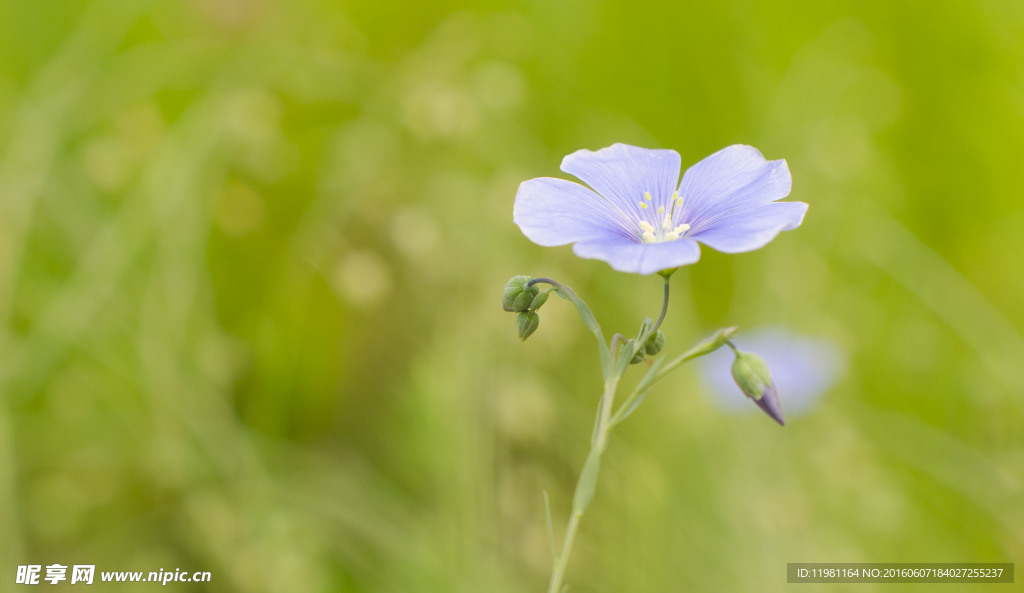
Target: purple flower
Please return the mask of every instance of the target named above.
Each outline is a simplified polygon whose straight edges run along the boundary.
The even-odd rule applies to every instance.
[[[791,177],[785,160],[768,161],[752,146],[732,145],[712,154],[687,170],[680,181],[681,159],[676,151],[665,149],[645,149],[621,143],[596,151],[580,150],[563,158],[561,170],[577,177],[591,187],[556,178],[536,178],[521,183],[515,201],[513,219],[528,238],[539,245],[554,246],[574,243],[574,251],[579,257],[604,260],[618,271],[649,274],[697,262],[701,253],[697,241],[728,254],[756,250],[771,241],[779,232],[800,226],[808,206],[800,202],[774,202],[790,194]]]

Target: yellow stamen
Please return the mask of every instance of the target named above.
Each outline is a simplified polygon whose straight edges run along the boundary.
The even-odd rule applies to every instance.
[[[644,199],[647,201],[651,201],[652,199],[652,197],[650,193],[648,192],[644,192]]]
[[[642,202],[640,202],[639,205],[643,208],[645,209],[648,208],[647,204]]]
[[[690,229],[691,228],[689,224],[684,223],[679,225],[675,228],[673,232],[680,233],[680,234]]]

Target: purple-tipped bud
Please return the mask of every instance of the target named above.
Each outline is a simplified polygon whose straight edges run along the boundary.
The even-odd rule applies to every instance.
[[[785,422],[782,413],[780,402],[774,385],[773,383],[760,399],[753,400],[764,412],[781,425],[785,427]]]
[[[767,365],[761,357],[753,353],[736,351],[736,357],[732,366],[732,374],[736,383],[747,397],[751,398],[761,409],[781,425],[785,425],[776,389]]]

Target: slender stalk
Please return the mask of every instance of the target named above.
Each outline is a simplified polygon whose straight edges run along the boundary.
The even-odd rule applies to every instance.
[[[614,376],[609,386],[606,382],[601,411],[601,416],[598,433],[592,448],[597,450],[599,455],[604,452],[611,427],[609,423],[612,411],[615,395],[620,377]]]
[[[568,524],[562,550],[557,559],[548,588],[548,593],[559,593],[564,579],[564,575],[568,560],[583,513],[578,513],[574,511],[571,516]]]
[[[561,593],[566,569],[580,524],[593,492],[601,457],[606,449],[609,437],[617,422],[613,421],[612,413],[615,396],[619,381],[625,368],[616,360],[621,354],[617,352],[616,341],[620,337],[618,333],[613,339],[610,354],[609,364],[605,365],[605,384],[599,408],[596,429],[591,442],[591,449],[576,486],[572,511],[569,518],[561,551],[555,560],[547,593]],[[641,336],[641,345],[656,332],[664,320],[668,309],[669,293],[669,278],[665,275],[664,298],[660,314],[655,324]],[[531,283],[544,282],[549,283],[560,289],[565,289],[561,284],[546,279],[534,279]],[[632,357],[631,349],[627,347],[621,355]]]
[[[670,284],[670,276],[664,276],[664,291],[662,307],[658,318],[653,327],[649,332],[652,336],[656,332],[666,317],[669,302]]]
[[[586,475],[587,467],[585,466],[578,480],[574,495],[574,505],[566,529],[562,550],[556,559],[549,584],[548,593],[560,593],[566,570],[579,526],[586,509],[589,504],[589,499],[580,497],[581,488],[588,488]],[[605,387],[602,397],[596,435],[592,442],[591,450],[588,461],[593,455],[598,461],[605,450],[612,426],[609,421],[613,402],[619,379],[618,375],[605,382]],[[589,478],[596,479],[596,475]]]
[[[667,363],[656,362],[621,405],[613,415],[610,421],[612,427],[616,426],[632,413],[638,399],[643,398],[651,387],[684,363],[715,351],[723,344],[727,345],[738,353],[733,343],[729,339],[722,342],[714,341],[717,336],[724,334],[730,336],[735,332],[737,328],[733,327],[721,330],[714,336],[698,344],[674,359]]]
[[[608,344],[605,340],[599,324],[589,308],[575,293],[572,289],[550,278],[534,278],[528,282],[526,286],[533,286],[539,283],[546,283],[556,288],[559,295],[573,302],[584,324],[594,335],[598,342],[599,352],[603,374],[606,380],[613,374],[613,367],[612,360],[614,356],[609,350]]]
[[[626,338],[621,333],[617,333],[613,335],[611,346],[611,350],[614,354],[618,352],[618,342],[625,342]]]

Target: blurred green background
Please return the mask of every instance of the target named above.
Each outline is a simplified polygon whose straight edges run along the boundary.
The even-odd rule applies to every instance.
[[[592,339],[563,300],[547,304],[539,333],[522,345],[498,301],[504,280],[516,273],[559,278],[587,299],[608,331],[630,332],[660,304],[660,278],[615,273],[605,264],[529,244],[510,219],[517,184],[530,177],[554,175],[563,154],[618,142],[677,149],[686,166],[731,143],[747,143],[791,164],[795,199],[811,204],[804,226],[754,253],[725,257],[706,248],[701,262],[674,275],[667,353],[677,353],[717,327],[775,325],[830,340],[847,354],[845,378],[784,430],[760,414],[732,415],[712,403],[693,369],[663,382],[615,436],[570,566],[572,591],[784,591],[786,562],[1024,562],[1024,273],[1024,215],[1020,163],[1024,150],[1024,4],[1010,1],[649,3],[645,2],[400,3],[246,0],[134,1],[2,0],[0,15],[0,576],[9,591],[17,564],[97,564],[97,570],[211,570],[212,584],[167,586],[182,591],[526,592],[544,590],[549,567],[542,492],[549,492],[559,535],[585,453],[601,379]],[[909,586],[804,585],[805,590],[881,592]],[[958,586],[956,590],[1006,591],[1015,585]]]

